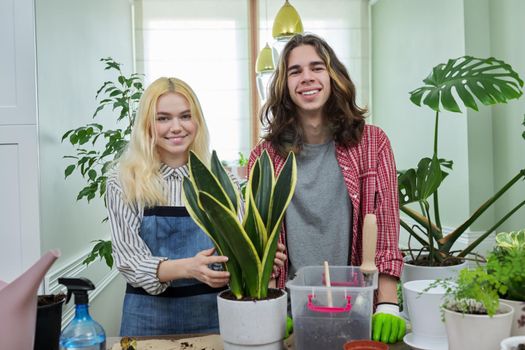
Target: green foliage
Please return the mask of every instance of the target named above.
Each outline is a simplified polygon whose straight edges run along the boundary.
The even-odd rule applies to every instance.
[[[243,167],[248,165],[248,159],[242,152],[238,152],[239,156],[238,162],[238,166]]]
[[[505,103],[509,100],[519,98],[522,94],[523,81],[510,65],[492,57],[484,59],[468,56],[464,56],[456,59],[449,59],[446,64],[442,63],[434,67],[428,77],[422,81],[427,84],[410,92],[410,100],[420,107],[422,102],[436,112],[440,111],[440,105],[446,110],[460,113],[461,109],[452,93],[452,88],[456,91],[465,107],[478,111],[476,99],[485,105],[492,105],[500,103]]]
[[[525,301],[525,230],[507,233],[499,233],[496,237],[496,248],[488,255],[486,268],[489,274],[493,276],[508,288],[505,293],[500,294],[502,298],[518,301]]]
[[[71,161],[64,170],[65,179],[75,172],[80,174],[87,183],[78,193],[77,200],[85,199],[89,202],[97,196],[105,198],[107,174],[116,158],[121,155],[128,143],[140,98],[143,92],[143,84],[141,75],[134,73],[128,76],[124,75],[121,69],[121,64],[109,57],[100,59],[105,65],[105,70],[112,70],[116,75],[115,81],[105,81],[96,93],[95,99],[99,102],[92,118],[96,118],[103,109],[111,108],[114,118],[112,122],[117,122],[122,128],[106,129],[102,124],[93,122],[65,132],[62,138],[62,142],[67,140],[73,147],[76,154],[63,156]],[[107,265],[111,268],[113,264],[111,253],[111,241],[98,241],[83,263],[88,264],[97,258],[104,259]]]
[[[464,56],[436,66],[424,81],[425,85],[410,92],[410,100],[418,106],[426,105],[435,111],[434,148],[432,157],[426,157],[419,161],[417,168],[398,171],[399,201],[401,211],[416,222],[413,227],[402,219],[401,226],[423,246],[422,250],[429,252],[429,265],[438,265],[452,256],[451,248],[457,240],[484,212],[521,179],[525,179],[525,170],[524,168],[452,232],[443,236],[439,207],[438,190],[452,168],[453,161],[438,158],[438,147],[439,115],[441,109],[453,112],[461,112],[459,105],[478,111],[476,100],[487,106],[505,102],[522,96],[523,81],[509,64],[491,57],[486,59]],[[500,218],[497,222],[466,248],[455,255],[462,259],[470,253],[489,235],[520,208],[525,204],[524,200]],[[416,203],[421,207],[419,211],[409,207],[410,203]],[[429,198],[432,198],[432,213]],[[457,97],[453,94],[455,90]]]
[[[497,312],[499,305],[499,295],[505,293],[507,288],[504,284],[492,275],[488,274],[485,268],[479,266],[474,269],[465,269],[461,270],[456,281],[446,280],[439,280],[429,286],[428,290],[438,285],[445,287],[445,297],[443,307],[456,312],[471,314],[487,314],[492,317]]]
[[[297,177],[294,153],[290,153],[282,170],[276,179],[273,165],[266,151],[257,159],[253,166],[247,182],[244,215],[242,223],[238,216],[241,203],[239,191],[233,184],[214,151],[212,155],[210,169],[191,151],[189,161],[190,176],[183,181],[183,196],[190,215],[197,224],[213,241],[219,254],[227,256],[226,268],[230,273],[230,290],[239,300],[246,296],[255,299],[261,299],[266,297],[276,251],[279,234],[285,211],[293,195]]]
[[[103,258],[107,266],[111,268],[113,266],[112,247],[111,241],[100,240],[96,240],[91,243],[96,243],[91,252],[88,256],[84,259],[83,264],[90,265],[88,264],[92,263],[98,256],[101,261]]]

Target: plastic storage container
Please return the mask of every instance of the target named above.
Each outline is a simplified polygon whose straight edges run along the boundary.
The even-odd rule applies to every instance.
[[[377,287],[377,273],[370,275],[363,274],[358,267],[350,266],[331,266],[329,270],[331,283],[331,288],[325,286],[324,266],[308,266],[299,269],[294,279],[286,283],[291,295],[292,316],[294,323],[294,339],[295,349],[302,350],[319,350],[343,349],[344,344],[350,340],[371,339],[371,319],[373,308],[374,291]],[[331,291],[332,301],[332,306],[329,306],[329,291]]]

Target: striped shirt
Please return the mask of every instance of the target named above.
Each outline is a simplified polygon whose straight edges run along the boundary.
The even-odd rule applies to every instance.
[[[375,261],[379,273],[400,277],[403,265],[403,259],[398,246],[399,234],[399,212],[397,178],[394,158],[390,143],[386,135],[380,128],[370,125],[365,125],[360,143],[350,147],[336,145],[336,158],[343,175],[344,181],[352,202],[353,214],[351,257],[350,265],[360,266],[362,258],[362,228],[364,217],[367,213],[375,213],[377,218],[378,232]],[[248,172],[258,156],[266,149],[275,166],[275,174],[279,173],[284,165],[285,159],[279,155],[269,142],[263,141],[251,152],[248,167]],[[287,265],[280,271],[277,284],[279,288],[284,288],[287,274]],[[281,232],[280,241],[286,243],[285,223]]]
[[[107,182],[106,197],[109,221],[111,226],[113,254],[116,267],[122,274],[128,283],[134,287],[141,287],[150,294],[155,295],[163,292],[169,286],[169,282],[161,283],[156,275],[159,263],[168,259],[165,257],[153,256],[149,248],[139,235],[140,228],[143,216],[143,207],[125,202],[122,188],[118,179],[118,173],[116,172],[109,177]],[[182,199],[182,186],[183,178],[189,175],[187,165],[174,169],[162,163],[160,173],[166,184],[165,189],[169,206],[184,206]]]

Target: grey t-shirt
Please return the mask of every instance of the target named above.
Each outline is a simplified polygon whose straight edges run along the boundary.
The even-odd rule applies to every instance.
[[[324,144],[305,144],[303,149],[297,156],[297,183],[294,195],[286,213],[286,232],[290,267],[288,277],[293,278],[297,270],[302,266],[322,265],[325,260],[331,265],[338,265],[347,266],[349,259],[349,248],[351,243],[352,205],[341,171],[336,159],[334,140]]]

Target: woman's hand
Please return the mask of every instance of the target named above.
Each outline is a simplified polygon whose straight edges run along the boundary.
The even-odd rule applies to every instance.
[[[230,274],[226,271],[216,271],[209,268],[209,265],[216,263],[225,263],[229,257],[213,255],[215,252],[215,248],[211,248],[197,253],[194,257],[189,260],[188,269],[188,273],[191,278],[194,278],[214,288],[218,288],[226,285],[229,281]]]

